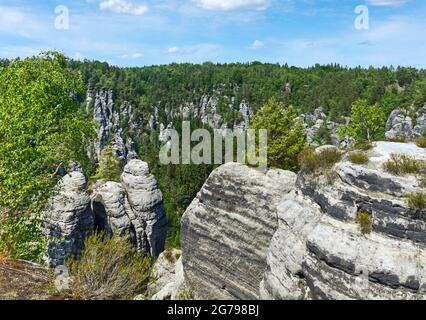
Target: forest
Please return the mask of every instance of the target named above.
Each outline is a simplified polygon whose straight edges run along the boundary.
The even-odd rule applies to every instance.
[[[130,68],[121,68],[97,61],[86,61],[64,60],[68,68],[75,73],[86,88],[97,89],[104,88],[113,89],[116,105],[128,100],[133,106],[133,114],[142,121],[137,131],[125,128],[126,133],[135,141],[139,157],[148,163],[163,192],[165,207],[169,221],[168,247],[180,247],[180,218],[216,165],[161,165],[158,160],[159,149],[162,143],[158,140],[159,130],[148,130],[149,118],[158,110],[158,123],[170,124],[179,131],[182,118],[172,116],[173,110],[177,110],[184,104],[192,103],[197,106],[205,95],[218,97],[218,111],[230,127],[242,116],[237,109],[242,101],[247,102],[254,114],[264,106],[273,112],[275,103],[269,104],[272,100],[285,107],[291,106],[295,116],[312,112],[320,106],[329,119],[341,124],[345,123],[345,118],[350,117],[355,102],[364,101],[360,105],[373,105],[380,109],[379,129],[376,138],[383,138],[384,126],[391,111],[397,108],[402,108],[414,113],[421,108],[426,100],[426,71],[408,67],[350,68],[336,64],[328,65],[316,65],[309,68],[301,68],[285,65],[256,62],[246,63],[216,64],[209,62],[202,64],[176,64]],[[272,150],[277,158],[277,163],[282,163],[281,155],[284,151],[279,148],[289,147],[287,141],[276,145],[276,150]],[[195,129],[203,127],[212,130],[197,118],[193,118],[190,126]],[[42,72],[32,71],[27,77],[36,77],[27,81],[38,81],[37,77],[43,76],[46,82],[48,77]],[[5,76],[11,61],[0,59],[1,73]],[[297,171],[297,153],[291,157],[291,165],[282,167]],[[262,122],[263,117],[258,117],[255,126],[259,128],[264,126],[271,130],[275,127]],[[34,59],[31,64],[35,71],[43,67],[43,60]],[[81,105],[78,114],[85,108],[84,90],[79,90]],[[94,175],[96,168],[93,164],[87,166],[88,176]],[[88,122],[92,116],[86,115]],[[19,92],[19,88],[15,87],[15,92]]]
[[[139,155],[143,160],[148,162],[164,194],[164,201],[170,224],[168,246],[179,247],[179,225],[180,217],[191,202],[215,166],[211,165],[159,165],[158,154],[161,144],[158,140],[158,130],[153,132],[146,130],[150,115],[155,114],[155,107],[159,112],[158,123],[173,123],[173,127],[179,130],[181,118],[172,118],[169,114],[187,102],[198,106],[203,95],[214,95],[218,97],[218,110],[230,127],[239,119],[238,105],[242,102],[248,102],[254,114],[272,98],[286,106],[292,106],[297,114],[311,113],[317,108],[321,107],[330,120],[343,124],[345,117],[350,117],[353,103],[361,99],[370,105],[377,104],[383,112],[381,121],[383,137],[385,121],[393,109],[402,108],[414,112],[423,106],[426,99],[426,71],[408,67],[350,68],[336,64],[328,65],[316,65],[309,68],[300,68],[292,66],[257,62],[246,63],[216,64],[209,62],[202,64],[175,64],[134,68],[121,68],[97,61],[70,61],[70,67],[80,72],[87,87],[112,89],[116,95],[116,104],[126,100],[135,106],[134,111],[142,120],[141,129],[138,133],[129,132],[135,139]],[[203,127],[209,129],[197,119],[192,119],[191,126],[195,128]],[[233,108],[226,108],[231,100]]]

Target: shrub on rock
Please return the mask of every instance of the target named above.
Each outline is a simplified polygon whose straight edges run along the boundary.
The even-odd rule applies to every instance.
[[[144,291],[150,279],[151,262],[149,258],[143,256],[137,252],[126,237],[115,236],[111,237],[103,233],[96,233],[85,240],[85,247],[80,260],[68,260],[68,265],[72,279],[71,289],[75,299],[92,300],[130,299]]]

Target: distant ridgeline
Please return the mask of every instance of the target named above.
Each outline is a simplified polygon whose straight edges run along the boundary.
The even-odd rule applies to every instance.
[[[82,62],[72,61],[72,67],[82,72],[85,83],[95,88],[108,88],[114,90],[118,100],[123,99],[137,106],[136,111],[147,113],[154,112],[154,106],[160,107],[160,117],[167,108],[178,108],[185,103],[198,103],[205,94],[219,93],[219,109],[227,106],[228,98],[234,98],[234,107],[243,101],[248,103],[253,111],[258,110],[269,98],[286,99],[286,104],[291,104],[301,113],[309,113],[320,107],[333,120],[338,120],[342,116],[349,116],[352,102],[360,98],[365,99],[372,104],[380,101],[388,115],[394,108],[407,107],[414,103],[420,109],[426,98],[426,71],[412,68],[347,68],[337,65],[316,66],[305,69],[276,64],[264,64],[257,62],[246,64],[221,64],[205,63],[201,65],[187,64],[176,64],[137,68],[121,68],[110,66],[106,63],[96,62]],[[225,115],[226,120],[230,121],[232,117]]]
[[[179,246],[180,216],[192,201],[215,166],[211,165],[160,166],[158,158],[159,149],[165,141],[168,128],[180,129],[182,120],[190,120],[192,129],[203,127],[208,129],[249,128],[252,115],[273,97],[285,106],[292,105],[305,122],[310,145],[333,143],[329,132],[336,129],[339,124],[345,124],[351,113],[352,102],[363,99],[369,104],[378,103],[384,111],[386,120],[394,109],[402,109],[415,114],[422,108],[426,100],[426,71],[412,68],[348,68],[337,65],[316,66],[309,68],[299,68],[276,64],[266,64],[255,62],[248,64],[221,64],[205,63],[201,65],[187,64],[175,64],[136,68],[121,68],[95,61],[70,61],[70,67],[81,72],[90,97],[85,105],[90,114],[95,111],[95,122],[111,123],[98,132],[100,144],[116,144],[118,131],[118,140],[126,142],[130,138],[140,158],[148,162],[164,194],[164,205],[170,221],[168,244],[174,247]],[[103,111],[98,108],[103,107],[106,115],[110,113],[107,109],[113,109],[109,119],[102,119]],[[8,61],[0,61],[3,66]],[[114,133],[114,126],[118,128]]]

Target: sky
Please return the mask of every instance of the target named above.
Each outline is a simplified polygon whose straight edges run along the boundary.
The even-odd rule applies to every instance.
[[[50,49],[60,51],[72,58],[104,61],[117,66],[139,66],[186,62],[197,63],[208,61],[219,63],[256,61],[278,63],[304,67],[316,64],[338,63],[349,66],[412,66],[426,69],[426,1],[422,0],[37,0],[0,0],[0,58],[28,57]]]

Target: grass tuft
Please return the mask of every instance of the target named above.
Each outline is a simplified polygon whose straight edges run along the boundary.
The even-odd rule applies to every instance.
[[[299,156],[299,163],[302,169],[306,170],[307,172],[312,173],[316,172],[322,169],[328,169],[332,167],[341,160],[342,156],[341,152],[333,148],[325,149],[318,153],[312,148],[308,148],[303,151]]]
[[[424,193],[414,193],[409,195],[408,195],[406,199],[407,204],[411,210],[421,210],[426,209],[426,194]]]
[[[368,234],[372,232],[373,224],[373,220],[370,214],[364,211],[361,211],[357,213],[356,220],[358,222],[359,226],[359,228],[362,234]]]
[[[356,152],[351,154],[350,154],[348,158],[349,161],[355,164],[359,164],[359,165],[368,163],[369,160],[368,155],[362,152]]]
[[[418,138],[416,141],[416,145],[421,148],[426,148],[426,137],[420,137],[422,138]]]
[[[420,174],[424,168],[424,161],[417,160],[413,157],[402,154],[392,154],[391,159],[387,161],[384,165],[384,169],[389,172],[397,175],[412,174]]]

